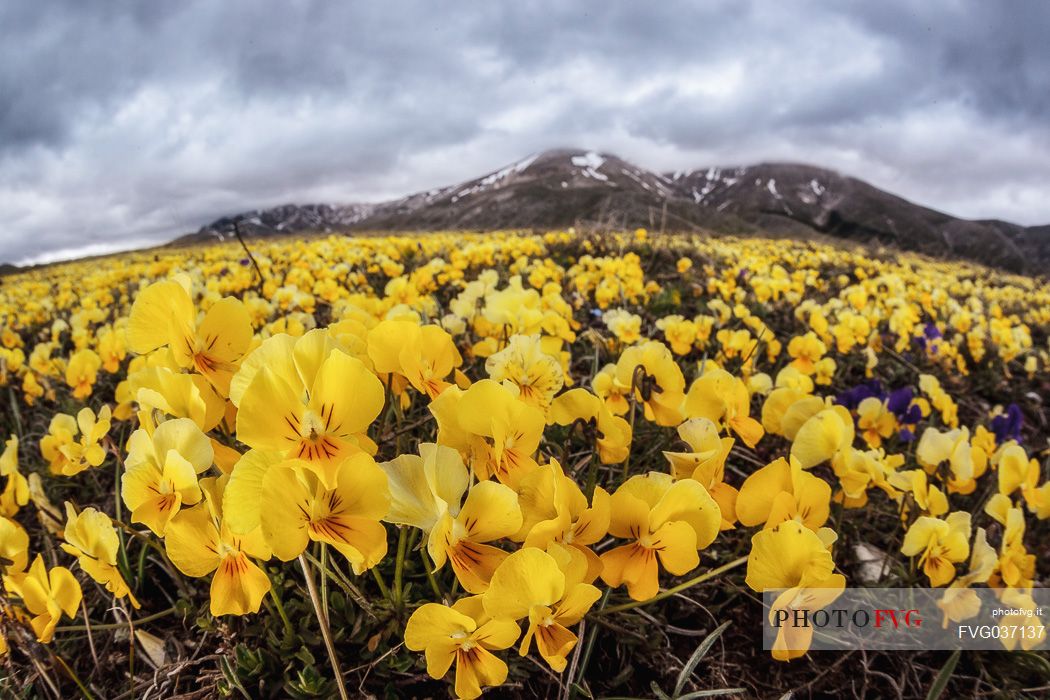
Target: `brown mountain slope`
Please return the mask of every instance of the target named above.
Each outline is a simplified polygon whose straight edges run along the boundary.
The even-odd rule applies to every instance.
[[[283,207],[221,219],[180,241],[210,240],[231,235],[234,221],[262,223],[245,229],[253,235],[301,231],[553,228],[585,224],[621,228],[665,226],[670,229],[704,228],[729,232],[772,231],[791,236],[814,232],[863,243],[875,242],[931,255],[969,259],[1015,271],[1042,272],[1050,260],[1050,226],[1024,227],[1004,221],[967,221],[913,203],[859,180],[823,168],[789,163],[774,163],[663,174],[651,172],[612,155],[573,149],[559,149],[540,153],[471,181],[419,193],[394,201],[370,205]]]

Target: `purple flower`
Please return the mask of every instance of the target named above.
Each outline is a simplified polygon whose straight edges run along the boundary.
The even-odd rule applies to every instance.
[[[881,384],[878,380],[871,380],[839,394],[835,397],[835,403],[843,406],[853,411],[864,399],[872,397],[881,398],[885,396]]]
[[[915,436],[911,429],[907,428],[902,428],[899,432],[898,436],[901,442],[910,442],[915,440]]]
[[[996,436],[998,445],[1012,439],[1021,444],[1021,431],[1024,422],[1022,410],[1015,403],[1011,403],[1008,407],[1006,413],[993,417],[991,423],[992,430]]]
[[[902,419],[908,411],[914,395],[912,388],[908,386],[890,392],[887,402],[887,407],[898,419]]]

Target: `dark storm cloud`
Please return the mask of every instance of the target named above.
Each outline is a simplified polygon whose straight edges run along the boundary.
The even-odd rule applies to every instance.
[[[616,152],[650,168],[668,169],[767,160],[801,160],[839,168],[929,205],[970,217],[996,216],[1031,223],[1050,220],[1046,183],[1050,181],[1050,50],[1043,34],[1050,21],[1050,4],[1036,0],[1005,4],[938,0],[922,3],[819,2],[479,3],[452,6],[425,2],[376,3],[278,2],[87,3],[71,1],[0,4],[0,260],[19,260],[145,244],[170,238],[225,213],[284,202],[377,200],[469,178],[543,148],[570,145]]]

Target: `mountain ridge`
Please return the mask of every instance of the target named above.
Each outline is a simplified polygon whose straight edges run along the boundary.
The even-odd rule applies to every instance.
[[[670,229],[703,229],[742,234],[766,232],[787,235],[819,234],[860,243],[874,243],[935,256],[974,260],[1016,272],[1032,272],[1050,262],[1050,225],[1029,227],[998,220],[967,220],[917,204],[857,178],[813,165],[775,162],[659,173],[639,167],[612,154],[561,147],[534,154],[477,178],[380,203],[287,205],[224,217],[172,242],[177,245],[227,239],[239,223],[245,235],[263,236],[276,233],[519,228],[539,229],[586,225],[607,228],[662,227]]]

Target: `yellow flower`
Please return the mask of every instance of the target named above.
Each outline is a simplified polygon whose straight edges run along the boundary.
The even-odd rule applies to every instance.
[[[472,384],[466,391],[450,388],[431,403],[430,409],[437,419],[439,428],[438,442],[458,449],[479,478],[486,479],[493,475],[501,482],[515,489],[521,477],[537,468],[533,455],[537,450],[546,422],[541,410],[518,399],[510,390],[489,378]]]
[[[805,420],[794,435],[791,450],[791,456],[798,459],[803,468],[807,469],[829,460],[839,451],[852,445],[855,433],[853,418],[844,406],[833,406],[821,410]]]
[[[796,458],[791,458],[790,463],[782,457],[748,476],[741,488],[737,500],[737,515],[742,525],[751,526],[762,524],[766,528],[774,527],[787,520],[794,520],[815,531],[825,524],[830,514],[831,487],[822,479],[804,470]]]
[[[213,462],[214,452],[209,440],[190,419],[182,418],[165,422],[158,426],[151,437],[144,429],[136,430],[129,440],[121,491],[124,502],[131,511],[132,521],[143,523],[159,536],[163,536],[168,523],[183,505],[194,505],[202,498],[197,475],[207,470]]]
[[[829,357],[824,357],[816,362],[814,366],[815,370],[815,383],[824,386],[831,386],[837,366],[835,360]]]
[[[1008,496],[1019,488],[1030,489],[1034,487],[1040,473],[1039,460],[1029,460],[1028,456],[1023,447],[1011,442],[1003,447],[997,455],[998,490],[1000,494]]]
[[[902,554],[909,556],[919,555],[919,561],[932,586],[937,587],[951,582],[956,573],[954,564],[966,560],[969,555],[969,539],[971,531],[971,514],[964,511],[957,511],[949,514],[945,520],[926,516],[919,517],[909,528],[905,535],[901,550]]]
[[[800,657],[810,648],[813,627],[795,623],[795,611],[816,611],[831,603],[845,587],[845,577],[834,572],[835,565],[828,548],[827,537],[808,529],[798,522],[789,520],[781,523],[774,528],[761,530],[753,536],[751,550],[748,557],[746,580],[748,586],[757,592],[780,591],[770,608],[769,621],[779,629],[772,650],[772,657],[784,661]]]
[[[746,582],[749,587],[758,592],[799,587],[817,587],[833,574],[835,566],[827,546],[820,535],[796,521],[784,521],[775,527],[761,530],[752,537],[752,546],[748,558]]]
[[[520,400],[546,411],[557,393],[564,384],[564,374],[558,360],[544,352],[542,346],[541,335],[512,335],[506,348],[488,357],[485,364],[486,371],[492,380],[516,387]]]
[[[758,421],[750,417],[750,397],[745,383],[719,367],[708,367],[700,377],[694,381],[685,397],[683,408],[687,418],[705,418],[717,424],[722,423],[740,437],[744,443],[753,448],[764,434],[764,429]]]
[[[629,345],[642,340],[641,329],[642,318],[621,308],[608,310],[602,315],[602,319],[606,326],[617,338],[623,345]]]
[[[29,536],[19,523],[9,518],[0,516],[0,573],[9,574],[23,571],[28,563]]]
[[[933,473],[942,462],[948,461],[950,470],[948,485],[950,491],[967,494],[972,493],[976,486],[976,479],[984,474],[988,463],[987,455],[983,449],[973,447],[969,439],[969,429],[960,428],[945,432],[941,432],[934,428],[927,428],[922,435],[916,448],[916,459],[928,473]]]
[[[832,574],[827,578],[809,587],[796,586],[781,593],[770,606],[769,620],[771,624],[777,624],[778,631],[771,650],[772,657],[779,661],[788,661],[802,656],[808,651],[811,644],[814,627],[809,624],[795,623],[797,613],[812,613],[822,609],[839,597],[845,586],[845,577],[840,574]]]
[[[91,395],[102,361],[94,351],[89,349],[82,349],[71,356],[65,372],[66,383],[73,389],[73,397],[83,399]]]
[[[147,367],[129,374],[127,389],[139,405],[138,417],[142,427],[152,427],[160,417],[167,416],[177,418],[190,418],[203,431],[211,430],[225,418],[227,403],[214,389],[203,375],[178,373],[164,367]]]
[[[164,347],[169,348],[178,366],[204,375],[222,396],[228,395],[231,379],[240,361],[249,348],[253,334],[250,317],[240,300],[228,296],[214,303],[198,322],[197,312],[186,286],[175,280],[155,282],[139,293],[132,307],[127,329],[128,346],[134,353],[145,354]]]
[[[840,483],[844,505],[850,508],[862,507],[868,502],[867,489],[873,486],[880,488],[891,498],[897,498],[899,494],[898,490],[890,481],[896,470],[904,461],[903,455],[885,455],[884,450],[872,450],[865,452],[849,447],[837,452],[832,460],[832,468]]]
[[[238,439],[251,447],[281,453],[288,458],[302,460],[316,471],[326,485],[334,487],[336,467],[348,456],[363,451],[374,455],[376,447],[366,434],[368,427],[378,415],[384,403],[384,389],[378,378],[359,360],[338,349],[324,331],[312,331],[298,340],[285,336],[275,336],[267,341],[248,358],[242,371],[251,373],[247,386],[242,391],[240,387],[246,377],[239,374],[231,387],[231,398],[239,406],[236,421]]]
[[[523,479],[519,493],[519,504],[522,510],[523,522],[519,531],[512,538],[524,542],[525,546],[547,550],[554,543],[574,549],[583,556],[587,566],[587,582],[593,581],[602,571],[601,559],[589,548],[607,535],[610,519],[610,496],[603,488],[596,486],[590,504],[578,485],[564,474],[559,463],[553,459],[550,464],[541,467]]]
[[[540,654],[556,672],[562,672],[567,664],[566,657],[578,643],[578,637],[568,629],[579,622],[602,594],[599,590],[582,579],[587,567],[581,560],[573,567],[573,557],[569,551],[555,545],[554,550],[562,560],[560,565],[556,557],[536,547],[527,547],[508,556],[494,572],[490,586],[483,596],[484,610],[495,619],[503,619],[515,621],[528,618],[528,627],[519,645],[519,655],[527,656],[534,638]]]
[[[358,452],[347,457],[330,471],[334,481],[329,487],[306,462],[295,460],[273,466],[264,473],[259,504],[260,520],[263,534],[274,555],[284,561],[292,560],[303,552],[311,540],[328,543],[347,558],[358,575],[379,563],[387,552],[386,531],[380,520],[387,515],[390,505],[390,493],[386,475],[368,454]]]
[[[4,577],[4,583],[8,590],[21,598],[26,609],[32,617],[29,622],[41,643],[49,643],[53,637],[54,630],[63,613],[70,618],[75,617],[82,595],[80,586],[70,570],[58,565],[47,572],[42,556],[38,554],[27,572],[12,574]]]
[[[203,577],[213,573],[210,590],[210,611],[213,616],[232,614],[239,615],[258,612],[263,598],[271,587],[268,575],[250,559],[268,560],[271,552],[258,528],[246,534],[233,534],[226,525],[221,505],[223,486],[227,477],[202,479],[202,488],[207,495],[204,501],[191,508],[182,510],[170,520],[165,535],[165,549],[172,562],[182,573],[192,577]]]
[[[870,448],[877,448],[881,446],[882,440],[891,436],[896,428],[897,424],[896,418],[893,413],[888,410],[886,402],[876,397],[869,397],[862,400],[857,407],[858,420],[856,425],[861,431],[861,435]]]
[[[605,464],[621,463],[626,459],[629,453],[632,440],[632,432],[629,422],[611,413],[607,403],[584,389],[580,388],[570,390],[555,398],[550,407],[549,417],[552,422],[561,425],[571,425],[578,421],[582,422],[585,435],[592,436],[601,462]]]
[[[472,700],[481,695],[481,686],[499,686],[507,679],[507,664],[490,652],[507,648],[514,644],[520,633],[517,623],[507,620],[490,620],[481,625],[472,617],[452,607],[428,602],[412,613],[405,630],[405,646],[411,650],[426,652],[428,674],[435,679],[443,679],[454,662],[456,666],[455,693],[464,700]]]
[[[793,359],[791,366],[806,375],[815,374],[817,361],[821,359],[827,351],[826,345],[811,331],[804,335],[793,337],[788,344],[788,353]]]
[[[486,543],[513,535],[522,528],[522,515],[516,493],[506,485],[490,481],[482,481],[471,487],[458,513],[454,504],[441,517],[432,530],[428,544],[428,550],[437,570],[449,560],[459,581],[468,592],[477,594],[486,591],[493,572],[506,557],[507,552]]]
[[[643,405],[646,419],[664,426],[676,425],[681,422],[680,407],[684,397],[684,378],[681,370],[667,347],[658,341],[648,341],[624,350],[616,365],[616,382],[623,386],[634,389],[635,399]]]
[[[416,322],[397,320],[384,320],[369,331],[367,337],[368,356],[373,361],[376,371],[382,374],[397,374],[406,379],[417,390],[433,399],[450,385],[445,379],[462,363],[462,359],[449,333],[439,326],[431,324],[420,327]]]
[[[108,406],[103,406],[97,415],[87,406],[79,411],[75,420],[66,414],[58,414],[52,418],[48,435],[41,439],[41,451],[44,457],[50,461],[52,473],[67,476],[73,476],[89,468],[101,465],[105,458],[105,451],[99,443],[108,433],[111,423],[111,412]],[[79,431],[80,441],[74,440]]]
[[[462,501],[470,482],[470,476],[458,451],[446,446],[423,442],[419,447],[419,455],[403,455],[379,465],[387,475],[391,499],[389,511],[383,519],[387,522],[415,527],[423,531],[428,550],[432,556],[443,557],[445,543],[440,533],[435,537],[435,527],[447,516],[454,518],[460,514]]]
[[[664,451],[663,454],[670,464],[671,472],[675,479],[684,479],[691,478],[702,484],[718,504],[722,517],[721,530],[730,529],[736,520],[735,507],[737,496],[737,489],[724,482],[725,462],[735,441],[732,437],[720,437],[716,424],[707,418],[693,418],[681,424],[678,428],[679,437],[691,448],[692,452],[683,453]]]
[[[646,600],[655,596],[659,588],[658,574],[660,565],[671,574],[682,575],[692,571],[699,563],[698,550],[708,546],[718,533],[722,516],[717,504],[703,486],[692,480],[674,481],[670,474],[651,472],[632,477],[613,493],[610,506],[611,517],[609,533],[633,541],[604,553],[600,557],[604,566],[601,576],[607,585],[614,587],[627,583],[630,597],[636,600]]]
[[[630,407],[628,399],[631,391],[631,384],[621,385],[617,380],[617,366],[613,364],[606,364],[594,377],[591,384],[594,393],[605,402],[610,412],[617,416],[621,416],[627,413]]]
[[[106,372],[113,373],[118,372],[121,363],[127,355],[127,347],[125,334],[123,328],[112,328],[107,326],[99,333],[98,346],[98,351],[103,362],[103,368]]]
[[[999,576],[1006,585],[1017,588],[1025,588],[1032,586],[1035,572],[1035,556],[1028,553],[1023,542],[1026,526],[1024,515],[1020,507],[1014,507],[1009,498],[1001,493],[992,495],[985,507],[985,513],[1003,526],[1003,531],[998,561]]]
[[[87,508],[78,513],[68,500],[65,504],[66,514],[66,524],[63,533],[64,543],[60,545],[63,551],[76,557],[82,570],[117,598],[128,597],[133,607],[138,608],[139,604],[116,566],[119,547],[118,535],[108,515],[93,508]]]
[[[0,517],[13,517],[21,507],[27,504],[29,500],[29,492],[28,483],[24,475],[20,471],[18,465],[18,450],[19,442],[17,436],[11,435],[5,443],[5,448],[0,458],[0,476],[4,481],[3,489],[0,493]]]

